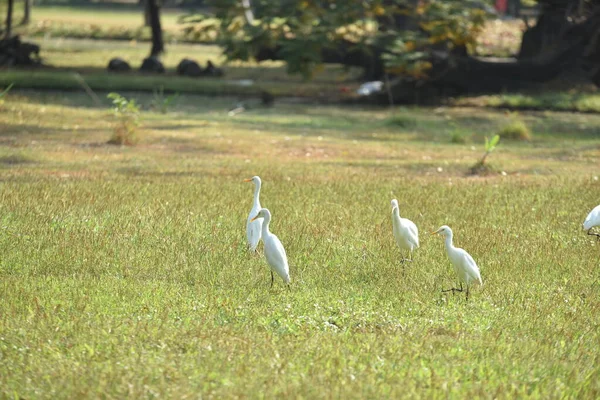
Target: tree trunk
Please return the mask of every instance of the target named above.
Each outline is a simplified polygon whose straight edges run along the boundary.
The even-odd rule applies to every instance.
[[[12,31],[12,24],[13,4],[14,0],[8,0],[8,5],[6,19],[6,24],[5,37],[6,39],[10,38]]]
[[[150,11],[149,0],[142,0],[140,1],[143,5],[144,9],[144,26],[146,27],[150,27],[151,25]]]
[[[150,18],[150,22],[152,33],[152,41],[151,56],[157,56],[164,52],[164,45],[163,41],[161,25],[160,20],[160,11],[158,5],[157,0],[147,0],[149,10]]]
[[[32,0],[24,0],[24,13],[23,18],[21,22],[22,25],[26,25],[30,23],[31,15]]]

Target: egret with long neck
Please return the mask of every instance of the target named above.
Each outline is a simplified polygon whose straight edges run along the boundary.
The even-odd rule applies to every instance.
[[[271,269],[271,287],[273,286],[274,280],[274,271],[278,274],[289,287],[290,280],[289,267],[285,250],[277,236],[270,232],[269,227],[271,219],[271,214],[269,210],[263,207],[252,220],[263,218],[264,220],[262,224],[262,238],[264,245],[264,249],[265,257]]]
[[[257,215],[261,208],[260,199],[261,180],[259,176],[254,176],[253,178],[243,180],[246,182],[253,182],[255,186],[254,192],[253,203],[252,207],[247,219],[246,230],[249,251],[255,252],[261,238],[261,232],[263,221],[262,217],[254,220],[252,219]]]
[[[412,252],[419,247],[418,229],[414,223],[410,220],[405,218],[401,218],[400,215],[398,201],[394,198],[391,202],[392,210],[392,223],[393,233],[396,243],[400,248],[409,252],[409,258],[403,258],[400,262],[412,261]]]
[[[465,283],[466,287],[466,298],[468,301],[469,293],[469,286],[472,281],[478,282],[482,285],[482,281],[479,269],[473,258],[464,249],[455,247],[453,244],[453,232],[448,226],[444,225],[431,234],[441,234],[445,239],[446,250],[449,258],[459,279],[460,284],[460,288],[452,288],[445,290],[443,288],[442,292],[462,292],[463,288],[462,284]]]

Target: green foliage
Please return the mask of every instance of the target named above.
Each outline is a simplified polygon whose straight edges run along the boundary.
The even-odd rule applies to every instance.
[[[511,122],[500,129],[497,135],[503,139],[513,140],[530,141],[532,137],[531,131],[524,121],[516,119]]]
[[[400,0],[388,1],[378,0],[367,2],[360,0],[352,0],[341,2],[330,2],[299,0],[286,0],[275,2],[266,0],[252,2],[256,16],[251,18],[238,0],[216,1],[211,2],[216,15],[191,15],[182,19],[188,33],[194,32],[197,37],[215,37],[224,48],[224,53],[228,60],[240,60],[247,61],[266,49],[276,51],[287,63],[289,72],[309,77],[319,68],[323,50],[335,50],[339,46],[349,46],[350,53],[359,49],[382,52],[389,72],[400,75],[407,75],[417,78],[424,78],[431,65],[429,59],[432,46],[443,46],[451,50],[456,47],[472,47],[487,17],[479,0],[422,1],[415,8]],[[404,26],[398,26],[396,21],[406,16],[412,28],[407,30]]]
[[[168,112],[169,108],[174,104],[177,99],[179,95],[178,92],[168,96],[165,96],[164,91],[164,87],[160,86],[159,90],[153,89],[153,98],[151,103],[151,107],[155,110],[159,112],[164,114]]]
[[[501,137],[497,134],[490,139],[485,136],[485,142],[484,147],[485,151],[483,155],[480,160],[475,163],[470,169],[470,174],[486,174],[494,171],[495,170],[486,163],[487,158],[496,148]]]
[[[112,92],[107,95],[107,98],[111,99],[113,104],[112,109],[113,114],[116,120],[115,126],[113,130],[113,134],[108,143],[122,145],[135,145],[139,140],[137,132],[139,124],[140,111],[139,107],[134,99],[128,99],[115,92]]]
[[[498,143],[501,137],[497,134],[496,133],[489,141],[487,137],[485,139],[485,151],[487,154],[491,153],[495,150]]]
[[[463,144],[467,143],[467,139],[463,132],[459,129],[455,129],[451,131],[450,138],[451,143],[459,144]]]

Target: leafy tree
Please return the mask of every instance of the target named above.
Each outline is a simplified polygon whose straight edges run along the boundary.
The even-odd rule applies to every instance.
[[[540,18],[525,32],[521,50],[516,60],[484,60],[473,57],[473,46],[487,19],[486,4],[476,0],[279,0],[211,0],[214,16],[193,15],[186,18],[188,32],[200,38],[215,36],[229,60],[268,59],[285,60],[289,73],[297,73],[309,77],[325,63],[337,63],[365,68],[365,79],[382,79],[386,73],[392,77],[394,101],[400,101],[472,92],[490,92],[515,89],[554,78],[563,71],[577,64],[587,68],[593,81],[600,84],[600,0],[539,0]],[[382,101],[387,101],[387,94],[382,94]]]
[[[203,36],[215,31],[228,60],[247,60],[251,58],[276,58],[286,60],[289,73],[298,73],[308,77],[325,62],[335,61],[343,63],[343,55],[336,60],[335,54],[353,54],[358,61],[346,64],[369,67],[368,63],[375,64],[372,78],[383,73],[383,62],[389,72],[421,77],[431,66],[425,60],[429,52],[443,48],[450,49],[472,45],[487,18],[479,0],[416,1],[384,0],[363,1],[359,0],[261,0],[255,1],[251,10],[249,1],[227,0],[212,0],[216,19],[199,16],[189,17],[186,22],[203,26],[196,33]]]

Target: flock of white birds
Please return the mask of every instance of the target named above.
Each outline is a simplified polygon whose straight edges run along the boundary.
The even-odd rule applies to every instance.
[[[262,238],[264,245],[264,254],[271,271],[271,287],[274,282],[274,273],[278,274],[289,288],[290,279],[289,266],[285,249],[277,236],[270,232],[269,227],[272,218],[269,210],[260,206],[260,192],[262,181],[258,175],[243,181],[248,182],[253,182],[255,186],[252,207],[247,220],[246,229],[249,250],[255,252],[260,241]],[[444,225],[431,234],[439,234],[444,237],[446,250],[449,259],[459,280],[460,287],[447,289],[441,292],[461,292],[466,291],[466,299],[468,300],[470,283],[475,282],[483,285],[479,268],[470,254],[462,248],[458,248],[453,245],[453,233],[449,226]],[[412,252],[419,247],[418,227],[410,220],[400,216],[398,200],[394,199],[391,201],[392,211],[392,227],[393,235],[398,246],[408,252],[408,258],[403,258],[400,262],[412,262]],[[583,223],[583,228],[590,235],[597,236],[600,240],[600,235],[591,231],[593,227],[600,226],[600,204],[590,212]]]

